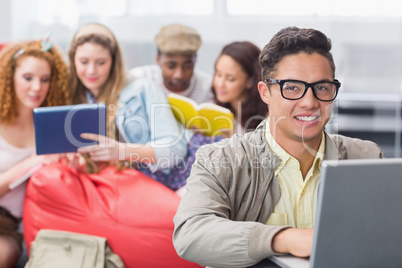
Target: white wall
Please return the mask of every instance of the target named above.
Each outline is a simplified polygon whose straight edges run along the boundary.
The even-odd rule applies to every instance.
[[[11,35],[11,27],[10,29],[11,21],[11,12],[10,1],[2,0],[0,0],[0,42],[4,42],[8,40]]]
[[[353,91],[362,91],[399,92],[402,74],[402,19],[398,17],[319,17],[315,16],[307,17],[230,17],[225,14],[223,0],[216,0],[215,4],[216,10],[215,15],[206,17],[188,16],[165,16],[131,17],[127,16],[117,17],[81,17],[78,21],[63,25],[55,18],[54,23],[50,26],[38,24],[37,0],[0,0],[0,41],[6,42],[32,38],[39,39],[51,30],[54,42],[66,50],[77,27],[86,23],[96,21],[104,24],[110,27],[121,44],[125,58],[127,69],[135,66],[154,63],[156,48],[152,40],[161,26],[170,23],[184,23],[196,28],[200,33],[203,39],[203,44],[198,54],[197,68],[212,73],[215,60],[224,44],[237,40],[247,40],[253,42],[262,48],[278,30],[286,26],[311,27],[321,30],[333,40],[333,52],[338,70],[337,76],[343,83],[342,90]]]

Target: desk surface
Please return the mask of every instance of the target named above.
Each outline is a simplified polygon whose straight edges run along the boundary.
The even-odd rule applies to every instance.
[[[280,266],[279,266],[271,261],[272,260],[266,259],[264,259],[264,260],[248,268],[280,268]]]

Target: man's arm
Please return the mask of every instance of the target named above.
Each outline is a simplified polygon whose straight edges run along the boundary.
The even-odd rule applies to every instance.
[[[313,240],[313,229],[300,229],[291,228],[280,231],[276,234],[272,242],[272,249],[277,253],[289,253],[296,256],[301,257],[306,257],[310,256],[312,248]]]
[[[290,227],[286,226],[272,226],[261,223],[240,218],[236,214],[236,208],[233,204],[235,199],[254,198],[251,196],[234,194],[238,185],[232,182],[233,177],[231,165],[237,164],[232,162],[228,167],[216,166],[209,164],[217,159],[221,164],[225,154],[219,153],[220,149],[207,149],[201,148],[197,153],[197,159],[192,168],[191,174],[187,181],[186,192],[181,201],[174,219],[175,228],[173,236],[173,243],[178,254],[185,259],[192,261],[204,266],[229,267],[243,267],[250,266],[274,254],[271,247],[273,238],[279,231]],[[204,159],[199,156],[203,153]],[[242,167],[247,171],[247,166]]]

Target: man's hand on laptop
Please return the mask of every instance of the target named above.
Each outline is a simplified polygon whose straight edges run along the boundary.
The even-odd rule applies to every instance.
[[[272,243],[272,248],[275,252],[280,253],[289,253],[295,256],[302,257],[306,257],[310,256],[312,248],[313,240],[313,229],[302,229],[290,228],[281,231],[274,236]]]

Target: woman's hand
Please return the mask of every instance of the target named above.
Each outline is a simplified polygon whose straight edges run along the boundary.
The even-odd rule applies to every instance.
[[[38,162],[42,163],[43,165],[47,165],[55,162],[59,162],[64,156],[64,154],[48,154],[44,155],[35,155],[34,157],[38,159]]]
[[[224,137],[225,138],[230,138],[234,133],[234,131],[230,129],[226,128],[222,128],[224,129],[220,129],[220,135]]]
[[[117,161],[126,160],[126,144],[117,141],[111,138],[105,136],[94,134],[88,133],[80,134],[82,138],[90,140],[97,141],[99,144],[80,148],[78,150],[79,153],[89,153],[91,160],[96,161]]]
[[[83,170],[85,170],[86,161],[84,157],[79,153],[65,153],[60,156],[60,161],[64,164],[82,171]]]
[[[37,160],[35,160],[37,164],[41,165],[39,166],[48,165],[56,162],[60,162],[71,167],[78,169],[83,169],[85,166],[86,162],[83,156],[79,153],[65,153],[61,154],[52,154],[40,155],[36,155],[32,156]]]

